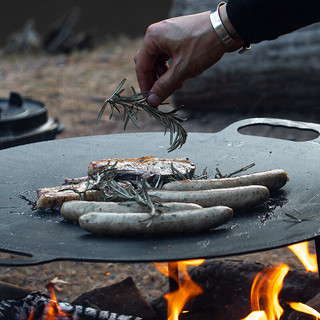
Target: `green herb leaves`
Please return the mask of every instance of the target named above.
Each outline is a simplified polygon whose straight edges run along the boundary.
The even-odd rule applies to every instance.
[[[136,127],[139,128],[137,121],[137,113],[142,110],[146,112],[163,126],[165,130],[165,135],[168,130],[170,133],[170,146],[168,149],[168,153],[180,147],[186,142],[187,134],[181,123],[186,120],[178,116],[176,112],[182,107],[180,107],[168,112],[161,111],[158,107],[151,106],[147,101],[148,92],[136,93],[133,87],[131,87],[133,95],[129,96],[121,96],[125,89],[122,88],[126,80],[124,78],[110,97],[106,99],[99,113],[97,120],[98,125],[104,112],[108,104],[111,106],[111,112],[108,119],[111,119],[115,110],[119,112],[123,111],[124,130],[125,130],[130,119]]]

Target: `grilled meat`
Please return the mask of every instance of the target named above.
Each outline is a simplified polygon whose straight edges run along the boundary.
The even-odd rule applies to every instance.
[[[104,170],[108,166],[110,167],[116,163],[117,163],[115,168],[117,173],[116,180],[119,181],[127,181],[134,182],[141,179],[145,179],[151,185],[155,185],[159,178],[165,183],[169,182],[174,177],[178,179],[176,171],[186,177],[192,177],[195,171],[195,165],[189,162],[187,158],[169,159],[162,159],[151,156],[129,159],[106,159],[89,163],[88,174],[95,174]]]
[[[190,163],[187,159],[183,158],[179,159],[159,159],[153,156],[128,159],[106,159],[89,163],[88,172],[88,177],[83,177],[70,179],[66,179],[63,185],[49,188],[42,188],[37,191],[37,207],[39,210],[52,209],[59,209],[63,203],[67,201],[84,199],[88,201],[105,201],[103,193],[99,190],[87,190],[87,186],[95,182],[90,180],[108,167],[115,165],[113,169],[115,173],[115,180],[125,187],[125,183],[129,182],[134,183],[144,178],[151,186],[155,186],[159,179],[164,183],[168,182],[172,178],[179,179],[177,173],[184,176],[192,177],[195,170],[195,165]]]

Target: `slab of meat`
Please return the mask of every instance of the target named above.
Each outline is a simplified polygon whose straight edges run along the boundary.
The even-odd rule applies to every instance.
[[[107,159],[91,162],[88,168],[88,175],[103,171],[109,164],[109,167],[116,163],[116,170],[117,174],[116,179],[118,181],[136,181],[142,178],[147,180],[153,186],[158,180],[159,176],[161,176],[161,180],[165,183],[169,181],[171,177],[175,176],[172,167],[183,175],[186,176],[192,177],[195,171],[195,165],[189,162],[187,158],[167,159],[162,159],[151,156],[129,159]]]
[[[88,201],[105,201],[102,191],[96,190],[89,190],[84,193],[87,187],[89,178],[92,183],[91,178],[97,175],[97,173],[102,172],[109,164],[109,168],[116,163],[115,170],[116,175],[114,179],[119,182],[135,182],[145,178],[152,187],[157,183],[159,178],[164,183],[168,182],[173,177],[177,175],[172,168],[185,176],[192,177],[195,170],[195,165],[191,163],[185,158],[177,159],[160,159],[152,156],[129,159],[106,159],[89,163],[88,170],[88,177],[82,177],[71,179],[66,179],[63,185],[59,186],[37,189],[37,207],[39,210],[52,209],[59,209],[63,203],[67,201],[84,199]]]
[[[42,188],[37,190],[37,206],[38,210],[53,209],[60,209],[63,203],[67,201],[84,199],[88,201],[104,201],[103,194],[98,190],[87,190],[84,197],[83,193],[86,189],[87,183],[85,180],[80,182],[67,184],[50,188]]]

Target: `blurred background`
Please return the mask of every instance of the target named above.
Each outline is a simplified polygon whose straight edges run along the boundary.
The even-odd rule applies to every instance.
[[[1,81],[0,98],[8,100],[11,92],[16,92],[24,99],[31,99],[44,104],[48,115],[63,125],[63,130],[55,138],[62,138],[96,134],[123,132],[122,116],[116,117],[111,121],[107,121],[107,115],[99,126],[96,125],[96,119],[103,102],[113,91],[123,78],[127,78],[126,87],[134,86],[138,90],[134,67],[134,55],[140,46],[147,27],[151,24],[168,17],[172,4],[172,0],[138,1],[95,1],[74,0],[48,2],[44,1],[2,1],[0,16],[0,77]],[[142,115],[140,124],[143,131],[162,130],[153,120]],[[10,131],[2,126],[0,130],[1,138]],[[127,131],[137,130],[133,125],[129,125]],[[4,121],[6,114],[3,109],[0,117]]]
[[[22,28],[27,21],[32,20],[37,31],[42,35],[46,35],[54,23],[61,18],[73,8],[79,9],[79,18],[74,28],[73,32],[92,32],[96,37],[103,38],[107,36],[115,37],[123,34],[129,37],[135,37],[143,35],[148,25],[167,17],[171,6],[172,0],[162,0],[116,1],[110,0],[102,1],[94,0],[90,1],[80,0],[34,1],[5,0],[1,2],[1,12],[0,45],[6,44],[8,34],[14,33]]]
[[[138,89],[135,73],[134,57],[142,42],[147,27],[151,24],[170,17],[210,10],[217,4],[218,0],[204,0],[200,2],[193,0],[181,0],[97,1],[73,0],[48,2],[42,1],[33,1],[3,0],[0,13],[0,78],[1,82],[0,97],[7,100],[11,92],[17,92],[23,98],[30,98],[44,104],[49,115],[63,124],[64,130],[58,134],[56,138],[123,132],[122,115],[116,114],[112,120],[108,120],[108,109],[102,122],[97,126],[95,122],[103,102],[114,90],[123,78],[127,79],[125,87]],[[320,73],[320,59],[318,54],[320,41],[319,24],[315,24],[280,37],[274,41],[265,41],[256,45],[246,54],[226,54],[222,60],[199,76],[185,81],[184,86],[168,99],[170,106],[175,107],[183,105],[180,115],[188,119],[184,125],[187,131],[216,132],[235,121],[250,117],[274,117],[313,122],[320,122],[320,116],[318,111],[320,95],[318,88]],[[163,131],[163,128],[152,119],[142,113],[139,120],[140,127],[139,131]],[[126,132],[137,131],[135,125],[129,124]]]

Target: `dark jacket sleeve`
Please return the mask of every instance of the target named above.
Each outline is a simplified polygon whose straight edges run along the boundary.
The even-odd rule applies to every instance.
[[[272,40],[284,34],[289,33],[300,28],[320,21],[320,0],[229,0],[227,3],[227,14],[233,26],[241,38],[246,44],[257,43],[266,40]]]

